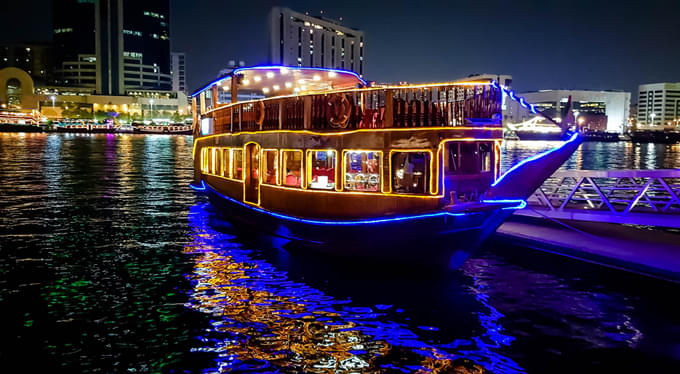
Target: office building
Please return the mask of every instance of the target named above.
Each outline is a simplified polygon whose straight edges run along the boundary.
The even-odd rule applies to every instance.
[[[171,54],[172,88],[172,90],[176,92],[179,91],[187,93],[186,78],[186,62],[185,53],[173,52]]]
[[[22,70],[26,72],[35,80],[47,81],[50,75],[51,65],[50,57],[51,55],[51,47],[45,44],[27,43],[19,44],[0,44],[0,69],[10,67],[14,67]]]
[[[169,31],[169,0],[146,0],[142,2],[130,0],[63,0],[54,6],[54,42],[56,53],[55,73],[58,84],[90,88],[98,94],[113,95],[122,95],[131,90],[169,90],[173,87],[170,66]]]
[[[525,98],[527,102],[534,104],[538,110],[553,118],[558,118],[568,101],[570,95],[572,98],[572,109],[577,120],[580,128],[596,131],[604,131],[621,133],[625,131],[629,119],[631,94],[629,92],[615,91],[575,90],[542,90],[538,91],[522,93],[517,95]],[[520,123],[530,119],[535,116],[515,101],[505,99],[506,109],[504,116],[506,121],[512,123]]]
[[[661,129],[665,127],[674,127],[680,125],[680,83],[654,83],[652,84],[643,84],[639,86],[637,119],[639,127],[656,128]]]
[[[274,7],[270,14],[270,61],[277,65],[315,67],[343,69],[354,71],[363,76],[366,68],[364,59],[365,53],[365,44],[364,35],[362,31],[341,25],[339,21],[332,20],[321,16],[312,16],[281,7]]]

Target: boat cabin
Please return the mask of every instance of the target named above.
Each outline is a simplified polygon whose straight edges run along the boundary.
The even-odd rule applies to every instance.
[[[355,73],[336,69],[281,67],[252,67],[237,69],[193,94],[195,179],[197,183],[203,182],[226,197],[272,211],[307,217],[331,217],[358,218],[434,210],[479,199],[500,174],[501,114],[502,91],[490,81],[459,81],[431,84],[405,85],[370,85]]]

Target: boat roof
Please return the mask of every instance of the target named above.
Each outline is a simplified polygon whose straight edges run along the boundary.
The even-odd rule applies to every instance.
[[[354,72],[345,70],[314,67],[265,66],[239,67],[228,74],[221,77],[193,93],[192,97],[197,95],[206,90],[216,86],[225,91],[231,90],[232,80],[236,76],[237,90],[246,90],[262,94],[266,97],[288,95],[300,93],[348,89],[368,86],[367,82]]]

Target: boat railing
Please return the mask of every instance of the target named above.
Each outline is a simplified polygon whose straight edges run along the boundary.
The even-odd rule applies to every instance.
[[[214,134],[247,131],[284,130],[303,130],[330,131],[342,129],[369,129],[401,127],[493,126],[501,126],[501,91],[488,84],[481,83],[477,85],[440,85],[358,89],[274,98],[224,105],[209,112],[214,118]]]

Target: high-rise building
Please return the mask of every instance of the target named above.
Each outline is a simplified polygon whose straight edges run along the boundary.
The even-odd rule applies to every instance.
[[[172,82],[172,90],[187,93],[186,78],[186,64],[185,53],[173,52],[171,54],[172,58],[171,60]]]
[[[131,90],[147,89],[168,90],[172,89],[172,78],[170,70],[169,23],[169,0],[61,0],[54,8],[54,42],[57,53],[55,74],[60,84],[92,88],[97,94],[122,95]]]
[[[0,69],[8,67],[15,67],[25,71],[35,80],[40,80],[44,81],[48,80],[51,67],[50,58],[51,49],[49,45],[32,43],[24,43],[20,44],[0,44]]]
[[[639,126],[663,128],[661,127],[678,126],[680,123],[680,83],[655,83],[639,85],[637,121]]]
[[[365,46],[364,33],[359,30],[343,26],[337,21],[319,16],[312,16],[282,7],[274,7],[270,14],[270,61],[274,64],[290,66],[320,67],[342,69],[354,71],[363,76],[365,72]]]

